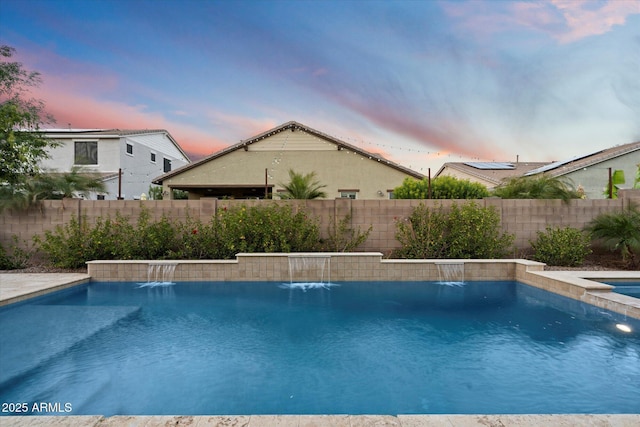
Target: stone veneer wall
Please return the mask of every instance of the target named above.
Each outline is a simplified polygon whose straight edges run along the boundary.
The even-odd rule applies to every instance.
[[[126,281],[143,282],[148,280],[149,264],[167,263],[176,264],[172,280],[179,281],[277,281],[288,282],[290,278],[289,254],[238,254],[236,260],[148,261],[88,261],[88,274],[96,281]],[[306,256],[310,258],[319,257],[330,257],[330,276],[332,281],[439,281],[438,264],[442,264],[444,260],[409,260],[383,259],[383,253],[309,253],[307,254],[294,254],[295,257]],[[446,260],[447,263],[464,263],[464,280],[514,280],[516,264],[543,266],[543,264],[525,260]],[[307,280],[316,280],[317,272],[313,271]]]

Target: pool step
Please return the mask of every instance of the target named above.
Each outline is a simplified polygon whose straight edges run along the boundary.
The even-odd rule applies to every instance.
[[[0,385],[37,367],[51,358],[104,329],[112,326],[119,321],[138,312],[141,307],[133,306],[76,306],[54,305],[27,305],[0,312],[0,347],[2,355],[2,362],[0,366]]]

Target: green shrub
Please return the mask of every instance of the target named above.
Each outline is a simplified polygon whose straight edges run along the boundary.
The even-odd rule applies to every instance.
[[[447,236],[448,248],[447,258],[502,258],[508,254],[515,239],[514,235],[502,232],[500,225],[500,218],[495,206],[482,207],[473,202],[460,206],[453,204],[448,217],[448,232]]]
[[[432,209],[428,208],[423,205],[416,207],[408,219],[397,223],[396,239],[401,243],[401,248],[395,252],[395,256],[403,258],[423,259],[428,258],[500,258],[508,254],[514,241],[514,235],[501,232],[499,215],[494,207],[484,208],[472,202],[461,206],[453,204],[449,213],[445,212],[442,206]]]
[[[449,176],[441,176],[431,180],[431,199],[479,199],[489,196],[489,190],[482,184]],[[395,188],[393,192],[395,199],[425,199],[429,198],[429,181],[427,177],[422,180],[417,180],[410,178],[406,178],[403,182],[401,186]]]
[[[225,258],[224,246],[220,238],[215,217],[212,217],[210,223],[204,223],[198,219],[193,219],[188,217],[186,221],[181,223],[176,223],[176,237],[180,243],[179,247],[168,254],[168,259],[220,259]]]
[[[12,238],[12,242],[9,246],[8,251],[0,243],[0,270],[11,270],[25,268],[27,265],[31,254],[29,250],[26,250],[18,246],[18,237],[14,235]]]
[[[148,210],[143,209],[134,226],[128,218],[117,212],[115,218],[98,218],[93,226],[88,226],[86,217],[73,218],[64,226],[59,226],[34,239],[53,266],[65,268],[81,268],[88,260],[139,259],[233,259],[238,252],[311,252],[322,249],[317,218],[312,218],[303,210],[296,210],[290,205],[281,206],[274,204],[265,206],[221,208],[206,222],[188,217],[184,222],[164,217],[157,221],[152,221]],[[349,250],[364,242],[368,236],[370,229],[365,233],[346,227],[348,219],[338,225],[333,243],[340,244],[343,250]]]
[[[117,213],[115,218],[98,218],[92,227],[88,226],[86,218],[73,218],[64,226],[59,226],[36,239],[37,244],[54,266],[64,268],[81,268],[88,260],[101,259],[231,259],[239,252],[279,252],[312,251],[318,247],[319,235],[317,223],[309,219],[305,212],[294,213],[290,207],[269,206],[245,208],[222,209],[207,223],[189,218],[183,222],[164,217],[158,221],[151,221],[149,211],[143,210],[134,226],[128,218]]]
[[[395,252],[395,256],[402,258],[418,259],[435,258],[446,258],[447,250],[446,233],[447,235],[447,216],[441,206],[436,209],[431,209],[422,204],[415,208],[407,220],[397,222],[396,238],[401,244],[401,248]]]
[[[266,206],[223,208],[218,211],[217,218],[219,237],[226,250],[222,255],[223,260],[233,258],[237,252],[265,252],[269,253],[278,252],[294,252],[317,251],[319,242],[319,228],[316,220],[309,218],[305,211],[294,212],[290,205],[281,206],[274,204]]]
[[[580,230],[571,227],[561,228],[547,227],[545,232],[538,231],[536,241],[530,241],[534,253],[532,259],[554,266],[580,266],[584,261],[585,257],[592,252],[590,248],[590,237]]]
[[[116,211],[115,219],[107,218],[98,218],[93,228],[88,229],[86,238],[87,252],[87,261],[93,259],[111,260],[112,259],[132,259],[136,258],[136,229],[129,222],[129,218],[122,215]]]
[[[489,196],[489,191],[483,184],[476,182],[472,182],[467,179],[460,179],[450,176],[441,176],[432,180],[432,199],[480,199]]]
[[[348,252],[354,250],[366,241],[372,230],[372,225],[364,232],[361,231],[360,227],[354,229],[350,225],[352,215],[348,214],[336,223],[336,221],[331,220],[328,229],[328,237],[323,243],[323,250],[331,252]]]
[[[80,220],[74,217],[64,226],[59,225],[52,231],[45,231],[44,238],[35,235],[34,241],[38,244],[53,266],[63,268],[78,268],[83,267],[86,261],[93,259],[100,259],[95,256],[93,246],[88,241],[88,237],[91,230],[87,225],[86,216]]]
[[[133,245],[133,255],[134,259],[167,259],[169,254],[175,252],[180,246],[180,242],[177,237],[176,226],[176,222],[164,216],[159,221],[153,222],[150,219],[150,212],[146,209],[142,209],[137,221],[134,233],[129,238]]]

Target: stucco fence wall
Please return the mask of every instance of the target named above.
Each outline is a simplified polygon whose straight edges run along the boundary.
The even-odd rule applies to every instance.
[[[245,204],[245,206],[292,203],[296,209],[304,209],[319,219],[322,232],[326,232],[330,223],[341,219],[350,214],[352,227],[358,227],[365,232],[371,225],[372,230],[367,241],[357,250],[380,252],[387,256],[400,244],[395,238],[396,222],[405,220],[416,206],[423,204],[430,207],[448,207],[455,203],[465,203],[465,200],[354,200],[348,199],[292,201],[246,200],[221,200],[215,199],[150,201],[65,199],[57,201],[44,201],[41,205],[26,212],[15,212],[6,210],[0,214],[0,241],[7,249],[13,236],[17,236],[20,243],[32,241],[32,237],[66,224],[73,218],[80,217],[92,224],[99,218],[114,217],[117,212],[134,220],[146,208],[154,219],[159,220],[164,215],[172,219],[184,220],[189,217],[208,221],[217,209]],[[516,235],[514,256],[518,258],[522,251],[530,247],[529,240],[535,240],[537,231],[544,231],[547,226],[553,226],[581,228],[595,217],[602,213],[619,211],[633,203],[640,205],[640,190],[622,191],[622,197],[615,200],[573,200],[568,205],[558,200],[506,200],[491,198],[474,201],[481,206],[494,206],[500,216],[503,230]]]

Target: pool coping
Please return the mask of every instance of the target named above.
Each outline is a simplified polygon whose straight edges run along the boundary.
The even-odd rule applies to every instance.
[[[529,271],[515,279],[520,282],[584,302],[588,304],[622,314],[640,320],[640,299],[630,296],[613,292],[615,287],[601,282],[610,280],[625,281],[640,281],[640,271],[624,271],[604,270],[600,271],[584,270],[544,270],[542,271]]]

